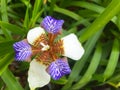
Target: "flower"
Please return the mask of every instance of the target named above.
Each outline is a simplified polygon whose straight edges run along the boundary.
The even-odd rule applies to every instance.
[[[66,36],[60,39],[57,39],[57,37],[60,33],[62,29],[62,26],[64,22],[63,20],[55,20],[57,19],[50,17],[52,16],[48,16],[44,18],[40,26],[38,27],[36,27],[30,30],[29,31],[27,35],[27,41],[24,41],[16,42],[13,46],[15,50],[15,59],[21,61],[25,60],[28,58],[33,57],[33,59],[30,63],[30,65],[28,73],[28,80],[31,90],[33,90],[38,87],[42,87],[50,82],[50,77],[51,77],[55,80],[57,80],[61,78],[63,76],[70,73],[71,71],[70,67],[68,63],[67,57],[72,59],[75,60],[79,60],[82,56],[84,54],[84,50],[76,35],[72,33],[72,34]]]

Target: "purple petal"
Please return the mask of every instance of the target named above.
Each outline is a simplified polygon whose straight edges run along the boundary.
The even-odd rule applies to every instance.
[[[54,80],[58,80],[59,79],[63,76],[70,73],[71,71],[70,67],[69,66],[68,62],[62,59],[59,59],[51,63],[49,67],[48,68],[48,72]]]
[[[32,54],[31,47],[28,43],[24,41],[19,41],[21,42],[17,42],[13,44],[13,47],[15,51],[15,59],[21,61],[28,59],[31,55]]]
[[[54,34],[59,33],[62,28],[62,26],[64,22],[64,20],[57,20],[54,18],[50,16],[46,16],[43,20],[41,24],[42,27],[49,33],[50,33]]]

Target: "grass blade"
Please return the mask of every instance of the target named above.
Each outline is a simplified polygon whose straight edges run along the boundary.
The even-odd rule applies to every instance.
[[[102,30],[98,32],[92,37],[87,41],[84,48],[85,48],[85,52],[82,58],[80,58],[82,59],[75,63],[75,64],[70,75],[68,79],[68,81],[62,89],[62,90],[66,90],[70,89],[71,86],[74,81],[79,75],[79,74],[84,66],[87,60],[87,59],[92,51],[94,47],[102,32]]]
[[[4,81],[7,86],[8,89],[11,90],[23,90],[23,89],[20,84],[16,79],[12,73],[9,69],[5,69],[7,70],[1,75],[2,80]]]
[[[12,62],[13,58],[13,53],[8,53],[10,54],[6,54],[0,61],[0,75],[4,72],[10,63]]]
[[[6,29],[12,32],[12,33],[21,35],[25,35],[26,31],[25,33],[25,30],[17,26],[6,22],[0,21],[0,25]]]
[[[1,13],[2,21],[8,22],[10,20],[8,20],[7,7],[7,0],[1,0]],[[7,30],[1,26],[2,30],[2,31],[8,40],[11,39],[12,39],[11,33]]]
[[[86,26],[87,26],[91,24],[88,20],[86,20],[82,17],[79,15],[69,10],[62,8],[61,8],[57,6],[55,6],[54,9],[54,11],[61,13],[74,19],[78,21],[83,20],[84,20],[85,23],[82,23]]]
[[[84,32],[85,33],[81,35],[80,40],[82,42],[86,41],[86,40],[98,31],[106,25],[110,20],[111,19],[120,11],[119,7],[120,9],[120,1],[118,0],[112,0],[112,1],[100,16],[92,23],[90,27],[88,27],[88,29]]]
[[[101,59],[102,53],[102,47],[100,43],[97,45],[97,46],[96,50],[90,63],[90,64],[83,77],[74,85],[72,87],[73,90],[77,90],[81,88],[87,84],[92,78],[92,77],[96,70],[98,66]]]
[[[104,81],[113,75],[114,72],[118,62],[119,54],[120,53],[119,50],[119,42],[116,38],[114,41],[112,50],[109,61],[103,75]]]

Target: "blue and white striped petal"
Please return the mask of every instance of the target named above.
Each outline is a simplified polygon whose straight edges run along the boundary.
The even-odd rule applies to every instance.
[[[55,34],[60,32],[61,29],[62,31],[62,26],[64,22],[64,20],[58,20],[50,16],[46,16],[43,20],[41,24],[42,27],[49,33]]]
[[[13,47],[15,51],[15,59],[19,61],[27,60],[31,55],[32,53],[31,47],[28,43],[23,40],[24,41],[17,42],[13,44]]]
[[[67,61],[68,60],[61,59],[59,59],[51,63],[47,70],[47,71],[54,80],[58,80],[59,79],[63,76],[70,73],[71,71],[71,70]]]

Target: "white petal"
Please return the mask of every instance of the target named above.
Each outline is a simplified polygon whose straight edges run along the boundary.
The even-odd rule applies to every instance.
[[[76,35],[75,34],[71,34],[69,35],[68,35],[62,38],[63,42],[64,51],[64,55],[62,56],[66,56],[70,58],[75,60],[79,60],[82,56],[84,53],[84,49],[78,39]]]
[[[27,35],[27,39],[30,44],[33,45],[34,41],[42,35],[40,34],[45,34],[45,32],[43,28],[39,27],[36,27],[30,30],[29,31]]]
[[[41,64],[41,63],[38,62],[34,59],[35,60],[31,61],[30,66],[28,73],[28,79],[29,85],[31,90],[33,90],[38,87],[42,87],[46,85],[50,82],[50,76],[46,71],[47,66],[46,68],[46,66]]]

